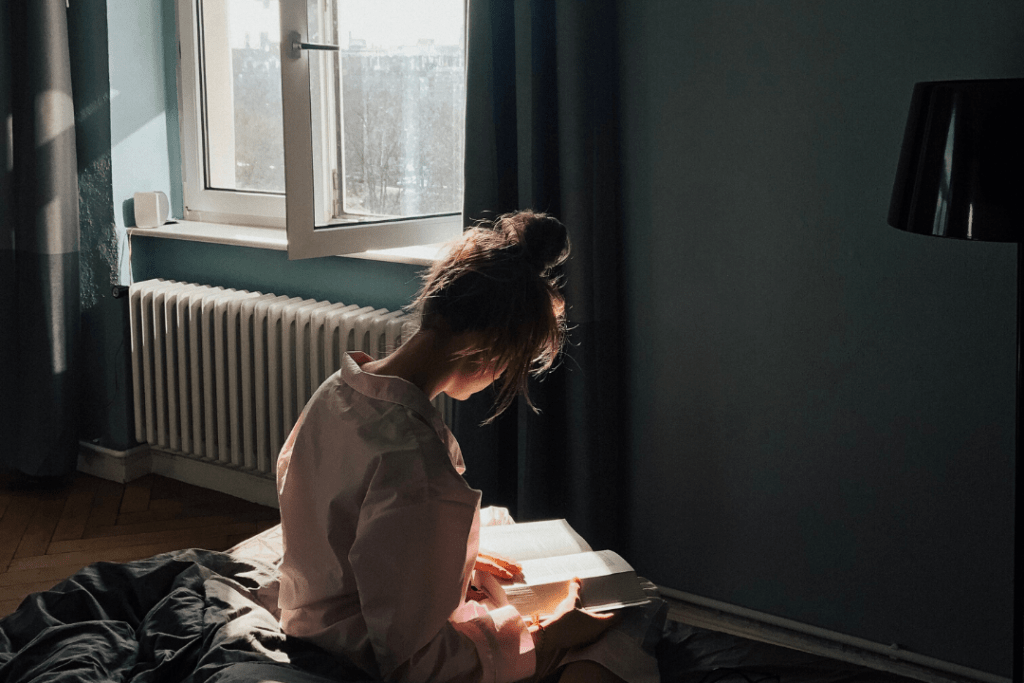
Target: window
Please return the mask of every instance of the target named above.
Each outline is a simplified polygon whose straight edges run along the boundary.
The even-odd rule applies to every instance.
[[[461,221],[465,91],[465,0],[280,0],[202,0],[178,0],[185,219],[287,228],[289,256],[299,258],[442,241],[460,233]]]

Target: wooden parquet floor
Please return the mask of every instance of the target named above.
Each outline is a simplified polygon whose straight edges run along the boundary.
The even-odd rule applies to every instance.
[[[77,472],[69,481],[54,489],[26,488],[12,475],[0,475],[0,618],[15,610],[26,595],[49,588],[88,564],[99,561],[125,562],[175,550],[195,547],[221,551],[280,522],[278,510],[156,475],[146,475],[125,485]]]

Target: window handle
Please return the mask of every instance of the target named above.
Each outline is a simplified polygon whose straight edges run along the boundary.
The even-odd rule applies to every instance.
[[[292,32],[291,37],[292,58],[298,58],[302,50],[317,50],[340,51],[340,46],[336,45],[313,43],[302,42],[300,35],[296,32]]]

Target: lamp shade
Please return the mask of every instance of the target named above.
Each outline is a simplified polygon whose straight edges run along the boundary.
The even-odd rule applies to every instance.
[[[909,232],[980,241],[1024,242],[1024,83],[1023,79],[924,82],[915,84],[888,216],[889,225]]]

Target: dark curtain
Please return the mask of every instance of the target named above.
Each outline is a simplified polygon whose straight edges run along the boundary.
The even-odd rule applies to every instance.
[[[79,332],[79,228],[75,125],[72,96],[65,0],[5,0],[0,7],[0,240],[0,440],[0,468],[13,469],[37,478],[67,475],[76,468],[78,448],[77,409],[77,356]]]
[[[469,482],[484,491],[484,504],[507,505],[519,520],[564,517],[596,547],[624,548],[626,472],[623,445],[625,409],[623,401],[620,314],[620,243],[617,196],[616,46],[615,3],[601,0],[469,0],[465,216],[468,222],[521,208],[550,212],[567,224],[573,249],[564,270],[571,335],[559,368],[531,386],[531,395],[542,412],[535,416],[522,402],[490,426],[480,427],[494,397],[483,394],[454,408],[455,431],[466,456]]]

